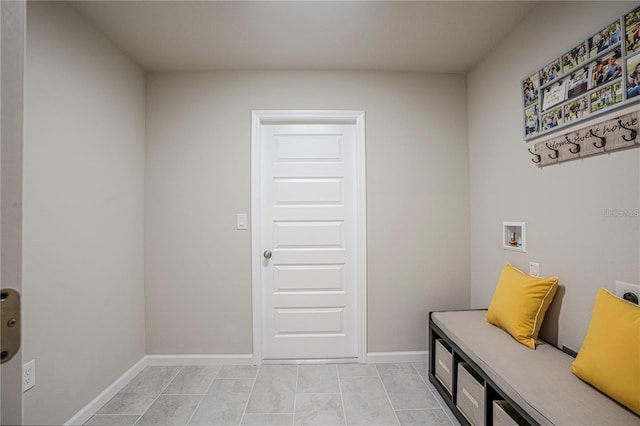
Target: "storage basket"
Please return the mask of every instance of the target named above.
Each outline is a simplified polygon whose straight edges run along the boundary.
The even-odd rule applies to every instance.
[[[495,400],[492,405],[493,415],[493,422],[494,426],[525,426],[529,424],[507,401],[501,400]]]
[[[471,367],[466,363],[458,363],[457,388],[457,394],[456,403],[457,407],[466,417],[470,424],[477,426],[484,425],[484,385],[483,381]]]
[[[438,339],[435,346],[435,376],[451,395],[453,386],[452,385],[453,381],[452,370],[453,358],[451,350],[444,340]]]

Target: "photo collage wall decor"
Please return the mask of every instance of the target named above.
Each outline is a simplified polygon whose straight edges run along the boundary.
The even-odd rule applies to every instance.
[[[640,100],[640,5],[566,52],[523,80],[522,85],[524,116],[524,139],[529,140],[563,126],[635,101]]]

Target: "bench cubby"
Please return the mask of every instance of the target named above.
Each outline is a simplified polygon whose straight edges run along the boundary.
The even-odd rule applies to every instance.
[[[430,348],[436,349],[429,352],[429,379],[458,420],[463,425],[478,426],[500,424],[533,425],[538,424],[512,402],[456,344],[432,322],[430,313],[429,320],[429,330]],[[494,410],[493,403],[498,401],[503,405],[508,405],[508,409],[501,408],[498,418],[501,423],[494,422]],[[503,423],[509,419],[514,423]]]
[[[640,425],[640,417],[604,394],[578,378],[571,371],[573,357],[547,342],[539,341],[535,351],[521,344],[506,332],[486,321],[486,310],[437,311],[429,314],[429,380],[462,425],[580,425],[584,424],[603,425]]]

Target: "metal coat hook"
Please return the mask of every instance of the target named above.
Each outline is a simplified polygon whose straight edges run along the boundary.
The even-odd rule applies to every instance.
[[[534,152],[533,153],[529,147],[528,150],[528,151],[537,158],[535,159],[531,159],[532,162],[537,164],[541,162],[541,155]]]
[[[629,138],[626,137],[626,135],[622,135],[622,138],[626,141],[630,142],[635,140],[637,136],[637,131],[634,129],[629,128],[625,127],[622,123],[622,120],[618,120],[618,123],[620,127],[631,132],[631,134]]]
[[[549,150],[554,151],[554,155],[553,157],[550,153],[548,156],[552,159],[557,159],[559,156],[559,150],[552,148],[549,144],[545,142],[545,144]]]
[[[592,144],[597,148],[604,148],[606,145],[606,137],[601,137],[595,134],[591,128],[589,131],[589,132],[591,136],[597,138],[601,140],[601,145],[599,145],[595,142]]]
[[[574,148],[570,148],[569,151],[574,154],[576,154],[580,153],[581,149],[581,145],[579,143],[575,143],[569,140],[568,136],[565,135],[565,138],[567,142],[575,146],[575,151]]]

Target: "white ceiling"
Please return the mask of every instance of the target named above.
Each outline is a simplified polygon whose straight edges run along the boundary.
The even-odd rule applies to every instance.
[[[372,70],[453,73],[466,72],[493,46],[522,20],[535,3],[522,1],[274,1],[80,1],[72,2],[77,10],[147,71],[188,71],[249,69],[270,70]]]

